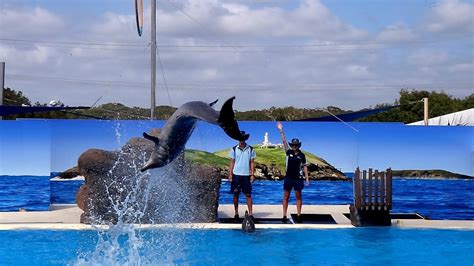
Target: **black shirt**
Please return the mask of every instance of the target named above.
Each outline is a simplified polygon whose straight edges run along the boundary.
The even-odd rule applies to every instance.
[[[286,153],[286,176],[292,178],[301,178],[303,175],[303,167],[306,163],[306,159],[304,154],[301,151],[296,155],[294,151],[290,149]]]

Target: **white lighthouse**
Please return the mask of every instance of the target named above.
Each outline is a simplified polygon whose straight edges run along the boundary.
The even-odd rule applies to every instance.
[[[284,146],[281,144],[274,144],[269,141],[269,136],[268,132],[265,132],[264,137],[264,139],[261,145],[261,148],[279,148]]]

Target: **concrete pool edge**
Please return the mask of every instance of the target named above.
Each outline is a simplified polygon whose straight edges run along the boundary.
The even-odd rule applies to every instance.
[[[17,224],[0,224],[0,231],[17,230],[105,230],[109,229],[109,225],[96,225],[74,224],[46,223],[21,223]],[[396,220],[392,221],[392,228],[417,229],[434,229],[457,230],[474,230],[474,222],[470,221],[448,221],[448,224],[445,220],[439,221],[434,221],[437,223],[430,223],[424,224],[420,223],[416,224],[412,223],[405,223],[405,221]],[[145,230],[152,229],[200,229],[204,230],[208,229],[213,230],[240,230],[242,225],[236,224],[204,223],[188,223],[186,224],[166,224],[142,225],[138,224],[130,225],[135,229]],[[336,225],[314,224],[290,224],[286,225],[266,224],[259,224],[255,226],[257,230],[262,229],[294,230],[309,229],[336,229],[359,228],[349,225]]]
[[[96,230],[107,229],[108,225],[88,225],[79,223],[79,218],[82,212],[75,204],[55,204],[51,206],[50,211],[28,212],[0,212],[0,230]],[[344,215],[348,213],[349,205],[305,205],[303,208],[303,214],[330,215],[335,223],[282,224],[262,223],[255,224],[257,229],[327,229],[356,228],[351,225],[350,220]],[[474,230],[474,220],[435,220],[413,219],[392,219],[392,227],[401,228],[453,229],[470,230]],[[133,226],[137,229],[172,228],[201,229],[241,229],[241,225],[237,223],[217,223],[191,223],[169,224],[157,224],[153,225],[147,224]],[[281,218],[281,205],[254,205],[254,217],[262,219],[276,219]],[[232,218],[234,213],[232,204],[220,204],[218,212],[218,218],[222,220]],[[293,205],[289,205],[288,213],[295,213],[297,208]],[[240,206],[240,212],[243,212],[245,206]]]

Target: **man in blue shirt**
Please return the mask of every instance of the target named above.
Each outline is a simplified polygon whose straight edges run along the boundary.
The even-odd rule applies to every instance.
[[[252,186],[251,184],[254,180],[254,176],[255,164],[254,160],[256,157],[256,153],[252,146],[248,145],[246,141],[250,136],[243,131],[241,131],[243,137],[239,141],[238,145],[231,148],[229,152],[230,161],[229,172],[229,176],[228,178],[231,183],[230,192],[234,194],[233,200],[235,213],[234,218],[239,219],[238,206],[240,192],[244,193],[246,197],[247,206],[250,217],[253,218],[252,205],[253,205],[251,196]]]

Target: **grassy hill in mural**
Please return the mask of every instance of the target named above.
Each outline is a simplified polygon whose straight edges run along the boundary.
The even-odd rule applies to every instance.
[[[257,154],[256,163],[256,179],[264,179],[279,180],[284,177],[285,169],[285,154],[282,149],[274,148],[261,148],[260,145],[253,145],[254,148]],[[194,150],[186,150],[185,154],[185,158],[191,161],[200,164],[211,165],[220,170],[223,178],[227,178],[229,161],[228,155],[229,149],[228,149],[212,153]],[[309,163],[310,178],[313,180],[348,180],[348,178],[342,173],[323,159],[305,151],[306,156]]]

